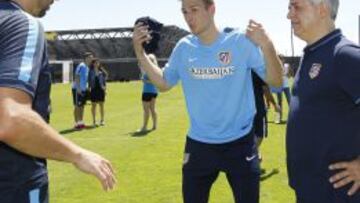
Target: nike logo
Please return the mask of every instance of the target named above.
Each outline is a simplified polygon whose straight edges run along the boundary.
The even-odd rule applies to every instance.
[[[198,59],[196,58],[189,58],[189,60],[188,60],[190,63],[196,61]]]
[[[257,155],[252,155],[254,156],[248,156],[244,157],[246,158],[246,161],[250,162],[251,161],[257,157]]]

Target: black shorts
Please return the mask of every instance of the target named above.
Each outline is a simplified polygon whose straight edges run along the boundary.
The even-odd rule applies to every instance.
[[[13,190],[9,189],[10,190],[4,190],[0,191],[0,202],[3,203],[48,203],[49,201],[48,184],[48,182],[47,182],[39,184],[34,184],[36,185],[35,187],[33,183],[29,183]]]
[[[150,102],[153,98],[156,98],[158,94],[156,93],[143,93],[142,96],[142,101],[146,102]]]
[[[225,172],[229,183],[233,191],[233,195],[236,203],[259,203],[259,187],[260,169],[256,146],[254,140],[253,131],[244,137],[229,143],[221,144],[208,144],[197,141],[187,137],[184,156],[183,167],[183,193],[184,203],[207,203],[211,186],[216,179],[220,171]]]
[[[77,89],[72,89],[73,102],[74,106],[82,107],[83,106],[86,104],[86,91],[81,92],[81,94],[78,94],[76,90]]]
[[[267,118],[266,114],[264,115],[259,115],[257,113],[254,119],[253,126],[255,136],[259,138],[264,138],[268,136],[268,131]]]
[[[104,90],[100,90],[94,89],[96,90],[91,90],[90,94],[90,98],[91,102],[104,102],[105,100],[105,92]]]

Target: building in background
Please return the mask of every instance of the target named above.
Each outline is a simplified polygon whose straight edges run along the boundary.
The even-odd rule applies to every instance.
[[[98,59],[103,63],[109,72],[109,76],[108,80],[113,81],[123,81],[138,80],[140,75],[140,71],[137,67],[137,61],[133,50],[132,39],[132,28],[109,28],[107,29],[70,30],[68,31],[50,31],[46,33],[47,41],[48,39],[48,49],[50,58],[50,62],[53,68],[53,81],[57,83],[67,83],[73,80],[73,69],[78,63],[82,61],[82,54],[89,51],[93,52]],[[160,36],[159,48],[156,54],[159,60],[160,65],[164,65],[172,51],[178,40],[188,34],[188,32],[175,26],[164,26],[161,31]]]

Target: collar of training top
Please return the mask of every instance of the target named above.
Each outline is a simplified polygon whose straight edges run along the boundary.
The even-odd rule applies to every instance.
[[[329,33],[322,38],[316,42],[304,48],[304,52],[310,52],[314,51],[320,47],[341,36],[342,34],[342,33],[340,29],[335,29],[335,30]]]

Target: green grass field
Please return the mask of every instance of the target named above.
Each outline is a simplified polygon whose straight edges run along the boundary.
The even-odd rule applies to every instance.
[[[141,82],[131,82],[129,83],[108,83],[108,92],[106,104],[106,126],[78,131],[72,131],[73,123],[73,111],[70,85],[54,85],[52,91],[53,112],[51,120],[51,124],[66,137],[80,145],[101,154],[111,161],[115,169],[118,181],[116,188],[110,192],[102,191],[100,183],[94,178],[79,172],[72,165],[51,161],[49,162],[50,184],[50,199],[52,203],[178,203],[182,202],[181,191],[181,169],[183,149],[188,126],[188,122],[183,95],[179,86],[166,93],[160,94],[157,101],[157,110],[159,117],[158,129],[143,136],[134,136],[134,132],[141,126],[142,118],[142,109],[140,97],[141,93]],[[262,175],[260,201],[262,203],[294,203],[294,193],[288,188],[285,160],[285,125],[279,125],[273,124],[273,112],[269,113],[269,138],[264,141],[261,149],[264,160],[261,167],[267,171]],[[231,191],[223,174],[221,174],[212,188],[210,199],[210,203],[229,203],[233,202]],[[85,110],[85,120],[87,124],[92,123],[89,104]]]

